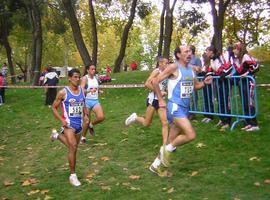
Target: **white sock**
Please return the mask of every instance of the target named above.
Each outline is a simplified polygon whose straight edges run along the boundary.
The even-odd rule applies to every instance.
[[[81,140],[86,139],[86,137],[82,136],[81,135]]]
[[[89,124],[90,129],[91,128],[93,128],[93,126],[91,122]]]
[[[165,146],[165,149],[170,152],[172,152],[177,148],[175,147],[171,144],[169,144]]]
[[[160,166],[161,162],[161,161],[157,156],[156,158],[153,163],[154,164],[152,164],[154,168],[158,168]]]
[[[56,139],[58,139],[59,135],[60,134],[56,133],[52,136]]]
[[[72,177],[76,176],[76,173],[74,173],[69,175]]]

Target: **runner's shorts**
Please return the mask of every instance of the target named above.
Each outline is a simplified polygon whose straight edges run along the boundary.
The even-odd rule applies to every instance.
[[[175,103],[169,101],[167,105],[167,119],[170,124],[172,123],[174,118],[187,118],[189,114],[189,107],[184,107]]]

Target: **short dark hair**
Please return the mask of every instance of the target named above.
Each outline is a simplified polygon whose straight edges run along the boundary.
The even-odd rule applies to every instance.
[[[192,54],[195,54],[196,49],[194,45],[191,45],[189,46],[191,51],[192,51]]]
[[[179,46],[177,46],[174,51],[174,55],[177,60],[180,59],[177,57],[177,53],[181,53],[181,50]]]
[[[81,74],[80,73],[80,71],[78,69],[74,68],[69,71],[68,72],[68,77],[72,77],[74,74],[75,73]]]

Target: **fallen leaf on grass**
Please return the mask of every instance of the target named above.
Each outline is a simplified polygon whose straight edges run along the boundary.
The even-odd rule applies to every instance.
[[[129,182],[125,182],[121,184],[124,186],[130,186],[130,183]]]
[[[95,159],[95,157],[94,156],[90,156],[87,158],[91,159]]]
[[[6,145],[1,145],[0,148],[0,150],[4,150]]]
[[[234,200],[242,200],[239,198],[235,197]]]
[[[140,176],[136,175],[132,175],[128,177],[133,180],[137,180],[140,179]]]
[[[270,184],[270,179],[266,179],[264,182],[264,183],[269,184]]]
[[[26,175],[30,174],[30,172],[26,171],[22,171],[21,170],[20,175]]]
[[[4,181],[4,186],[6,187],[14,185],[14,182],[6,181]]]
[[[140,191],[142,189],[131,186],[130,189],[134,191]]]
[[[123,138],[120,142],[120,143],[124,142],[128,140],[126,137],[124,140]]]
[[[3,157],[0,157],[0,162],[5,160],[4,159]]]
[[[198,175],[198,171],[193,171],[190,176],[192,177]]]
[[[256,157],[252,157],[248,159],[251,161],[260,161],[262,159],[260,158],[259,158],[255,156]]]
[[[170,188],[167,192],[167,193],[171,193],[175,191],[173,186],[172,188]]]
[[[43,194],[47,194],[49,191],[49,189],[44,189],[43,191],[42,189],[40,193]]]
[[[29,150],[32,150],[32,147],[28,147],[25,149]]]
[[[124,171],[128,171],[128,168],[123,168]]]
[[[38,183],[38,180],[34,178],[29,178],[31,179],[26,179],[28,180],[23,181],[22,186],[28,186]]]
[[[198,148],[206,147],[206,145],[202,143],[199,143],[195,146]]]
[[[258,187],[262,186],[261,185],[259,182],[255,182],[254,185]]]
[[[94,162],[94,163],[91,164],[95,166],[98,165],[98,162]]]
[[[105,161],[109,161],[111,159],[109,157],[105,156],[100,158],[102,159],[100,160]]]
[[[108,144],[106,143],[95,143],[97,144],[93,144],[93,146],[106,146]]]
[[[46,195],[44,199],[45,200],[52,200],[54,198],[48,195]]]
[[[33,190],[27,193],[28,196],[30,196],[34,194],[41,192],[40,191],[38,188],[37,190]]]
[[[93,172],[89,172],[87,176],[86,175],[86,180],[91,180],[96,174]]]
[[[110,186],[101,186],[102,191],[103,190],[110,191],[111,190]]]

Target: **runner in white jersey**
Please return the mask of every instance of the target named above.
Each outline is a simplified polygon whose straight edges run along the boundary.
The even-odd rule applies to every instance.
[[[73,186],[77,186],[81,185],[80,181],[79,181],[75,172],[76,159],[76,155],[78,144],[80,140],[80,133],[82,129],[82,125],[84,102],[85,97],[82,88],[79,86],[80,82],[80,71],[77,69],[73,69],[68,72],[69,86],[59,91],[54,102],[52,106],[53,113],[56,119],[57,119],[61,122],[64,129],[62,134],[58,134],[56,130],[54,130],[51,136],[52,141],[59,139],[68,149],[68,157],[70,172],[70,176],[69,178],[70,182]],[[58,109],[61,104],[62,116],[58,113]]]
[[[164,108],[159,108],[159,104],[158,102],[157,95],[153,92],[152,79],[156,77],[159,74],[167,67],[168,63],[168,59],[166,58],[160,57],[158,60],[158,66],[150,75],[146,81],[145,84],[146,87],[151,90],[148,95],[146,102],[146,106],[147,106],[145,117],[137,116],[137,114],[133,113],[127,118],[125,122],[126,126],[128,126],[135,122],[137,122],[141,124],[145,127],[149,126],[151,124],[153,116],[155,111],[158,113],[162,126],[162,130],[163,144],[166,144],[167,139],[168,135],[168,125],[166,117],[166,109]],[[164,80],[158,84],[162,93],[163,98],[165,98],[167,87],[167,80]]]
[[[192,96],[193,89],[197,90],[202,88],[206,84],[210,84],[213,77],[209,76],[203,81],[199,82],[196,78],[192,70],[188,65],[191,58],[191,51],[189,46],[180,46],[175,49],[174,54],[177,62],[171,64],[161,73],[156,77],[153,81],[154,90],[158,97],[159,103],[159,107],[165,107],[166,105],[159,87],[159,83],[164,80],[168,78],[168,97],[167,116],[170,126],[168,144],[161,147],[160,150],[161,163],[166,167],[168,167],[170,163],[170,154],[175,150],[177,146],[180,146],[190,142],[196,138],[196,134],[193,128],[191,123],[188,118],[190,102],[191,94]],[[153,164],[153,168],[160,169],[160,162],[155,160]]]
[[[82,79],[81,83],[81,87],[85,90],[86,97],[85,102],[85,108],[86,106],[85,113],[86,113],[83,125],[82,135],[81,139],[81,143],[85,143],[86,141],[86,133],[88,128],[89,128],[90,134],[94,136],[94,131],[93,126],[97,124],[102,122],[105,119],[102,107],[100,104],[98,96],[100,91],[99,90],[99,85],[98,80],[95,75],[96,73],[96,67],[93,65],[89,65],[91,66],[86,67],[87,73]],[[95,119],[91,121],[91,110],[95,115]]]

